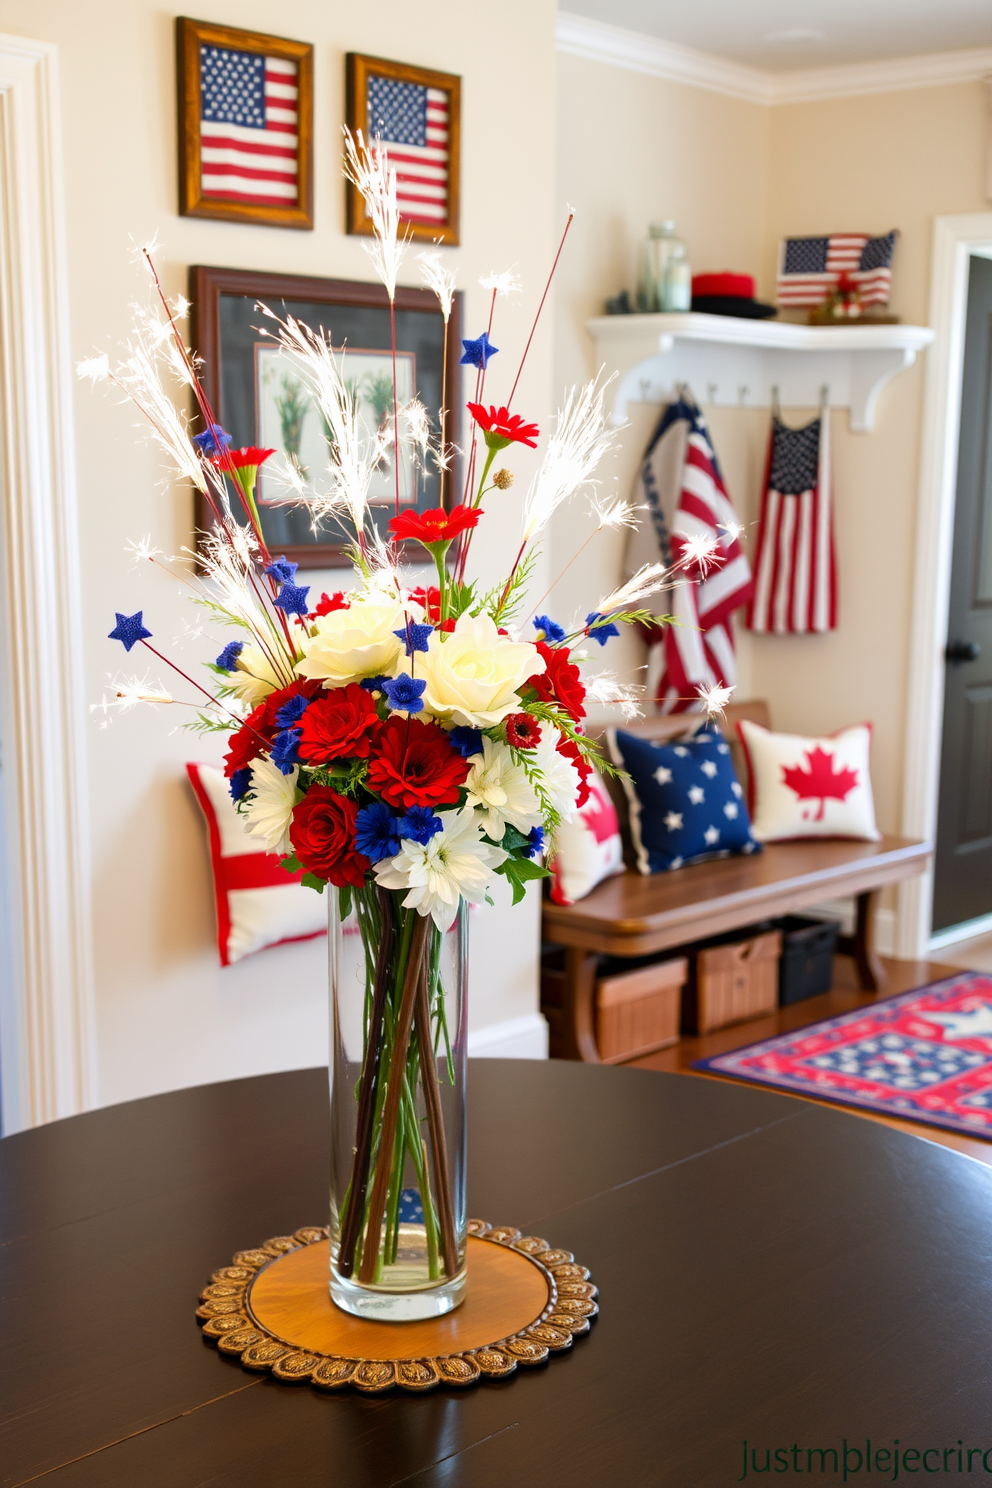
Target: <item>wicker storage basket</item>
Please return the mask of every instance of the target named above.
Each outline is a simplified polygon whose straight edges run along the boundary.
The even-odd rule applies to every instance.
[[[596,1040],[603,1063],[618,1063],[679,1042],[681,993],[688,976],[687,959],[679,958],[604,977],[596,982]]]
[[[774,1012],[778,1005],[778,971],[782,940],[781,931],[775,930],[738,942],[714,946],[698,950],[685,1001],[683,1027],[687,1032],[702,1033]]]

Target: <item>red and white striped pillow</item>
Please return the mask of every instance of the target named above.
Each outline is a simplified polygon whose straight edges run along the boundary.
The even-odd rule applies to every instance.
[[[186,770],[207,824],[215,895],[218,948],[221,966],[228,966],[259,950],[287,942],[309,939],[327,932],[327,906],[325,897],[301,885],[302,873],[290,874],[281,867],[279,857],[261,850],[248,834],[229,794],[228,781],[216,766],[189,763]]]

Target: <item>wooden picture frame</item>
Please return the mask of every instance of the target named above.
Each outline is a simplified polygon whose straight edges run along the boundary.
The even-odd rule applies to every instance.
[[[460,169],[460,76],[355,53],[346,54],[346,123],[353,133],[361,131],[366,141],[380,137],[390,157],[390,133],[382,131],[383,115],[375,117],[370,105],[370,90],[380,89],[392,119],[399,119],[405,140],[395,146],[401,223],[411,238],[455,246],[459,245]],[[361,194],[351,182],[346,182],[346,226],[349,234],[369,235],[373,232]],[[420,90],[422,114],[417,119],[418,102],[414,96],[403,99],[395,85],[404,91]],[[441,138],[445,121],[447,126],[447,141]],[[388,100],[400,99],[395,109]],[[410,154],[400,155],[405,145]]]
[[[250,445],[279,446],[279,424],[265,404],[265,374],[279,370],[267,364],[276,348],[255,329],[266,324],[256,306],[260,301],[282,318],[287,313],[330,334],[336,347],[345,342],[345,359],[368,358],[368,365],[379,365],[390,354],[389,299],[382,284],[202,266],[190,267],[191,344],[203,361],[200,373],[206,395],[220,424],[232,435],[234,448]],[[447,391],[446,441],[456,449],[443,494],[445,507],[458,503],[461,382],[461,292],[456,292],[445,339],[443,317],[436,296],[426,288],[398,287],[394,301],[398,359],[410,368],[409,380],[436,422],[443,385]],[[313,535],[307,510],[267,502],[263,466],[257,493],[267,544],[304,569],[350,567],[346,538],[329,532]],[[426,473],[413,473],[412,499],[403,508],[422,510],[439,505],[441,481],[433,467]],[[386,536],[395,504],[380,494],[369,509]],[[296,458],[307,457],[320,426],[311,416],[306,447],[297,432]],[[212,519],[205,499],[197,492],[196,523],[198,531],[208,530]],[[400,553],[420,562],[423,554],[416,543],[400,544]],[[404,401],[402,383],[397,402]]]
[[[183,215],[302,229],[313,229],[313,47],[309,44],[178,16],[176,23],[179,173],[179,213]],[[221,59],[216,53],[239,54],[247,63],[232,57]],[[261,58],[272,62],[273,68],[253,65]],[[204,120],[205,108],[218,117]],[[211,95],[204,99],[204,79]]]

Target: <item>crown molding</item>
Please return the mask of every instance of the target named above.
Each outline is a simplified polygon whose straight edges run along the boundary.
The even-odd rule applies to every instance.
[[[767,72],[644,34],[560,10],[557,19],[557,51],[755,103],[776,105],[977,81],[992,73],[992,47],[934,53],[872,62],[777,73]]]

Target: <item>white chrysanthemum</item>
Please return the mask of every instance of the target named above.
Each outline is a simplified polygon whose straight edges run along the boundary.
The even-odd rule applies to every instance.
[[[557,750],[557,745],[562,735],[552,724],[542,724],[541,729],[541,743],[529,753],[529,759],[540,773],[540,788],[547,802],[564,821],[570,820],[574,813],[581,781],[579,773],[575,765]]]
[[[269,852],[284,855],[291,851],[289,832],[293,809],[296,802],[296,788],[299,769],[295,765],[288,775],[284,775],[269,759],[262,757],[251,764],[251,797],[246,804],[246,829],[249,835],[260,840]]]
[[[465,807],[461,811],[440,813],[446,827],[423,844],[404,839],[398,856],[377,864],[374,871],[378,883],[387,889],[409,890],[403,901],[404,907],[414,908],[423,916],[430,914],[441,931],[446,932],[453,922],[461,897],[472,903],[481,903],[496,870],[508,856],[506,852],[481,840],[482,825],[472,807]]]
[[[277,675],[269,658],[259,646],[250,643],[244,646],[226,683],[253,709],[272,692],[287,685],[286,680]]]
[[[481,754],[470,758],[471,771],[466,781],[467,805],[479,808],[479,816],[486,834],[495,841],[501,840],[507,822],[525,835],[543,820],[539,803],[523,766],[517,762],[507,745],[483,736]]]

